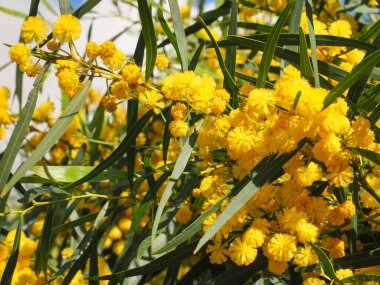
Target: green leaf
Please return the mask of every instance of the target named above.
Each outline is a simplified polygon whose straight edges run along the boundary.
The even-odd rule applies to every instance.
[[[222,5],[215,9],[207,12],[200,15],[205,22],[206,24],[210,24],[215,21],[221,16],[227,15],[230,11],[231,1],[225,1]],[[202,24],[199,22],[197,22],[192,25],[186,28],[185,30],[185,34],[186,36],[191,35],[197,32],[202,29]],[[169,39],[166,39],[157,46],[161,48],[170,43]]]
[[[163,212],[166,204],[170,197],[173,189],[176,183],[181,176],[184,170],[191,155],[193,149],[195,145],[198,134],[203,122],[203,120],[199,121],[193,133],[189,136],[178,157],[172,172],[171,178],[166,187],[162,196],[159,204],[156,213],[152,229],[152,239],[151,243],[153,244],[161,218]]]
[[[236,77],[237,77],[248,82],[255,84],[257,83],[257,78],[238,72],[235,73]],[[265,81],[265,88],[275,89],[274,88],[274,84],[267,81]]]
[[[376,152],[360,148],[356,147],[348,147],[349,150],[354,153],[364,157],[376,164],[380,165],[380,154]]]
[[[29,12],[29,16],[36,16],[38,12],[38,8],[39,6],[40,0],[32,0],[30,6]]]
[[[322,61],[318,61],[319,72],[324,75],[330,78],[335,80],[340,81],[349,73],[335,66]],[[254,39],[244,37],[234,36],[229,36],[230,42],[229,40],[228,44],[236,44],[244,46],[253,49],[263,50],[265,46],[265,43]],[[299,69],[300,61],[300,54],[285,49],[280,47],[275,47],[275,56],[286,60],[294,66]],[[298,43],[298,34],[296,39]]]
[[[377,202],[378,203],[380,204],[380,197],[377,193],[368,183],[365,179],[362,179],[360,182],[361,185],[363,189],[371,195]]]
[[[314,244],[310,244],[311,246],[318,256],[323,269],[323,271],[326,275],[332,279],[333,279],[339,283],[340,283],[339,280],[336,275],[334,267],[330,260],[324,251]]]
[[[224,76],[224,80],[225,80],[227,86],[232,90],[236,90],[238,89],[226,66],[221,53],[219,49],[218,45],[209,29],[208,28],[206,24],[201,17],[198,17],[199,22],[200,21],[209,37],[213,45],[215,52],[217,56],[220,67]]]
[[[70,284],[65,282],[71,281],[69,279],[74,277],[73,273],[77,268],[79,271],[78,264],[84,263],[83,259],[86,259],[89,253],[89,248],[91,248],[92,242],[97,230],[98,230],[101,223],[106,213],[107,209],[109,205],[109,202],[106,202],[98,213],[94,224],[89,231],[86,232],[86,233],[79,243],[74,252],[72,256],[64,263],[62,265],[59,269],[45,284],[49,284],[52,282],[65,272],[69,268],[73,265],[73,268],[75,264],[74,270],[71,270],[71,274],[66,275],[65,279],[63,284]]]
[[[91,81],[87,81],[84,86],[81,90],[70,102],[67,107],[62,114],[54,124],[35,149],[26,161],[24,161],[21,165],[16,171],[13,176],[4,187],[3,194],[8,192],[26,172],[28,170],[45,155],[45,154],[61,137],[67,129],[73,120],[75,116],[80,110],[85,102],[91,83]]]
[[[179,52],[180,54],[182,70],[187,72],[188,68],[188,59],[187,48],[186,37],[183,24],[179,7],[177,0],[168,0],[169,5],[173,23],[175,34],[177,40]]]
[[[37,277],[42,270],[46,279],[47,278],[48,262],[50,253],[51,237],[51,231],[53,214],[53,210],[52,206],[49,206],[47,210],[46,215],[43,226],[41,238],[40,238],[36,252],[36,256],[35,267]]]
[[[33,166],[29,169],[40,177],[49,180],[54,183],[72,183],[77,181],[81,179],[93,171],[97,167],[93,166]],[[109,181],[125,180],[125,172],[118,169],[111,168],[104,171],[91,180],[92,182]]]
[[[160,233],[166,230],[168,225],[173,219],[186,200],[191,194],[194,188],[199,185],[199,179],[191,179],[183,188],[179,190],[179,194],[174,201],[166,211],[162,214],[158,228],[157,232]],[[140,259],[146,251],[151,244],[152,238],[148,233],[141,243],[138,248],[137,254],[137,258]]]
[[[162,146],[162,151],[164,164],[166,165],[168,152],[170,143],[171,135],[169,126],[171,121],[173,120],[171,113],[171,107],[170,107],[163,111],[163,114],[165,118],[165,124],[163,137]]]
[[[167,254],[160,257],[146,265],[136,268],[128,270],[121,271],[113,274],[97,277],[90,277],[89,280],[121,280],[129,277],[141,275],[158,271],[173,265],[179,263],[183,260],[193,255],[193,251],[195,247],[195,244],[190,244],[178,248],[175,250]]]
[[[128,171],[127,174],[129,183],[131,188],[133,189],[134,182],[135,168],[136,155],[137,151],[135,147],[132,146],[136,145],[136,143],[136,138],[131,140],[131,144],[128,147],[126,153],[127,151],[127,160],[126,162]],[[138,119],[138,105],[139,105],[138,101],[135,100],[131,101],[131,99],[128,103],[127,110],[127,132],[130,132],[131,129]]]
[[[380,275],[357,275],[353,276],[347,277],[346,278],[339,280],[343,283],[350,283],[359,284],[363,284],[363,282],[368,282],[372,281],[376,282],[380,282]]]
[[[59,196],[63,195],[65,196],[69,196],[71,195],[67,192],[59,188],[52,186],[43,186],[41,187],[33,188],[27,191],[23,198],[21,198],[17,201],[20,203],[27,204],[31,202],[37,198],[44,195],[49,194],[53,196]]]
[[[20,12],[19,11],[8,8],[1,6],[0,7],[0,12],[2,12],[9,15],[17,17],[24,18],[28,17],[28,15],[24,13]]]
[[[316,88],[320,87],[319,77],[318,64],[316,50],[316,41],[314,31],[313,15],[313,11],[312,0],[305,0],[306,14],[307,18],[310,42],[311,56],[314,73],[314,84]]]
[[[59,3],[60,11],[62,15],[66,14],[70,14],[71,13],[71,9],[70,0],[59,0]]]
[[[162,9],[158,9],[157,15],[161,25],[163,29],[174,49],[177,55],[177,57],[181,65],[183,71],[183,66],[181,53],[178,46],[177,39],[170,29],[164,17]]]
[[[126,136],[116,149],[103,161],[98,165],[91,171],[83,177],[78,180],[67,185],[62,188],[68,189],[86,182],[96,177],[100,174],[106,169],[110,167],[122,157],[125,153],[128,148],[133,142],[145,126],[154,113],[153,111],[149,111],[141,117],[131,128],[129,132],[128,132]]]
[[[225,60],[226,68],[228,72],[231,76],[231,78],[235,78],[236,60],[236,56],[237,48],[234,46],[230,47],[227,47],[226,52]],[[237,0],[233,0],[231,9],[230,18],[230,22],[228,31],[228,35],[237,35],[237,23],[238,7],[236,1]],[[225,77],[223,85],[226,90],[232,95],[229,104],[235,109],[238,107],[239,103],[238,93],[236,89],[231,88]]]
[[[294,4],[294,0],[290,0],[284,9],[277,21],[268,37],[268,41],[267,41],[263,52],[262,59],[258,73],[257,87],[262,89],[265,85],[265,81],[267,77],[274,54],[278,39],[281,32],[282,27],[283,27]]]
[[[232,188],[228,193],[212,206],[208,209],[199,217],[194,221],[184,230],[180,234],[176,236],[165,245],[162,247],[152,252],[154,254],[160,254],[170,250],[179,245],[183,243],[192,237],[200,231],[203,221],[211,214],[217,211],[222,203],[224,201],[228,198],[235,195],[245,187],[251,178],[250,175],[247,175]],[[270,155],[262,160],[252,171],[258,171],[263,166],[261,165],[273,162],[273,155]]]
[[[364,60],[354,67],[352,71],[339,82],[337,86],[334,87],[326,97],[324,103],[324,108],[326,108],[334,102],[338,97],[342,96],[344,91],[349,88],[362,77],[367,73],[371,72],[371,71],[380,61],[380,50],[377,50],[367,57]]]
[[[155,64],[157,53],[157,43],[154,26],[152,18],[152,14],[148,4],[147,0],[137,0],[138,5],[138,9],[141,22],[143,36],[146,47],[146,60],[145,81],[147,82],[152,74]]]
[[[31,121],[38,97],[38,93],[43,76],[47,70],[45,67],[42,72],[38,75],[34,83],[34,88],[30,92],[26,103],[22,111],[19,119],[13,131],[8,144],[4,152],[0,162],[0,186],[1,196],[4,197],[8,191],[3,188],[6,184],[12,167],[17,155],[28,132],[28,128]]]
[[[221,214],[219,216],[210,228],[203,236],[198,243],[195,253],[213,237],[235,214],[263,187],[265,183],[274,178],[281,173],[283,165],[297,153],[300,148],[305,144],[306,140],[300,141],[297,148],[292,152],[283,154],[270,163],[267,163],[263,168],[258,171],[253,173],[253,177],[235,197],[231,201]]]
[[[308,56],[308,52],[306,40],[305,36],[301,27],[299,29],[300,57],[300,67],[301,75],[310,80],[315,80],[312,67]],[[318,76],[318,74],[315,75]]]
[[[201,53],[205,45],[205,41],[201,40],[199,45],[194,54],[190,62],[189,66],[189,70],[195,70],[197,65],[198,64]]]
[[[12,279],[15,271],[19,253],[20,241],[21,240],[22,226],[23,222],[22,217],[19,220],[18,225],[15,236],[12,250],[10,254],[10,256],[7,262],[1,278],[0,285],[11,285],[12,283]]]
[[[134,206],[133,205],[132,212],[133,213],[132,220],[132,224],[131,229],[135,231],[139,228],[139,224],[141,220],[145,214],[147,210],[155,198],[157,193],[159,189],[169,177],[170,176],[170,172],[164,172],[158,179],[152,188],[150,188],[140,203]]]
[[[101,2],[101,0],[87,0],[84,4],[73,13],[73,15],[79,18],[83,17],[85,14],[91,11],[92,11],[93,8]]]
[[[90,257],[90,265],[89,276],[97,276],[99,275],[98,260],[97,243],[98,239],[96,234],[96,237],[93,238],[96,239],[95,246],[94,244],[91,248]],[[90,280],[89,283],[89,285],[99,285],[99,281],[95,280]]]

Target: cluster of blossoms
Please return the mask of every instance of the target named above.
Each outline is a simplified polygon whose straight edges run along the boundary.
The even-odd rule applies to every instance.
[[[239,266],[248,266],[260,257],[268,260],[268,271],[279,276],[294,266],[302,267],[318,263],[319,259],[311,244],[315,244],[327,250],[331,259],[344,257],[349,246],[359,252],[368,248],[358,239],[353,246],[348,237],[352,219],[358,219],[368,232],[380,230],[380,204],[376,199],[380,194],[380,168],[372,162],[352,152],[350,148],[359,148],[375,152],[380,151],[371,123],[363,116],[351,114],[344,96],[324,109],[324,102],[329,90],[314,87],[292,66],[285,67],[283,76],[270,75],[269,79],[276,79],[273,89],[258,88],[249,84],[243,84],[238,93],[240,105],[235,110],[229,105],[231,95],[219,85],[220,81],[207,74],[200,75],[193,71],[170,73],[157,82],[146,81],[141,67],[126,57],[111,40],[102,43],[88,42],[84,57],[78,51],[74,42],[79,39],[81,31],[80,21],[72,15],[63,15],[53,24],[52,39],[48,40],[49,27],[41,17],[29,17],[22,25],[23,42],[10,47],[9,56],[29,76],[35,77],[41,68],[40,61],[54,64],[59,86],[70,100],[82,89],[82,78],[89,75],[106,79],[107,93],[103,96],[93,89],[89,92],[86,110],[81,110],[62,137],[40,164],[67,165],[77,158],[84,146],[83,165],[96,165],[109,156],[119,142],[126,127],[126,112],[120,105],[127,100],[139,100],[139,117],[151,109],[156,115],[136,139],[135,173],[141,174],[147,165],[143,158],[148,157],[155,182],[168,167],[175,163],[182,149],[181,141],[192,133],[199,117],[204,119],[190,162],[200,169],[202,180],[176,214],[176,222],[183,225],[189,224],[196,217],[204,213],[227,195],[233,186],[247,176],[264,158],[298,151],[283,167],[283,173],[274,181],[266,183],[214,236],[207,246],[206,253],[213,264],[233,263]],[[122,200],[129,197],[131,189],[124,189],[113,198],[122,198],[118,205],[125,208],[118,217],[118,221],[100,238],[106,257],[99,259],[99,275],[111,274],[106,261],[122,254],[133,223],[133,212],[130,202],[139,204],[151,188],[147,181],[137,184],[132,200]],[[23,147],[31,153],[54,123],[54,104],[48,101],[38,107],[33,115],[32,135]],[[317,47],[318,59],[337,65],[348,72],[363,59],[365,52],[355,49],[348,52],[342,47]],[[32,272],[30,259],[36,250],[36,244],[23,234],[20,252],[23,252],[17,264],[19,271],[12,282],[19,285],[27,279],[41,285],[45,279]],[[315,33],[350,38],[356,30],[349,18],[331,21],[328,25],[314,18]],[[97,138],[102,144],[87,139],[89,132],[83,123],[100,103],[108,113]],[[13,123],[8,111],[8,89],[0,89],[0,139],[4,132],[3,126]],[[73,249],[66,244],[68,233],[64,233],[53,243],[61,248],[51,255],[66,260],[73,254]],[[219,210],[206,218],[202,225],[202,233],[206,233],[233,198],[223,200]],[[356,274],[378,273],[379,267],[354,270],[346,269],[337,270],[336,275],[340,279]],[[323,272],[316,271],[303,275],[304,284],[325,284]],[[216,70],[216,76],[221,73],[216,55],[211,49],[204,53],[205,64]],[[80,214],[97,213],[100,209],[99,203],[83,202],[76,205]],[[14,232],[10,232],[0,250],[3,264],[9,258]],[[40,215],[29,230],[35,238],[41,235],[45,215]],[[152,222],[150,213],[156,205],[151,205],[138,222],[137,228],[148,227]],[[156,62],[158,72],[167,69],[169,61],[164,54],[158,54]],[[163,141],[166,122],[171,134],[166,158],[164,160]],[[252,75],[253,71],[242,67],[247,58],[246,54],[240,53],[237,60],[239,71]],[[251,19],[257,10],[241,6],[240,18]],[[334,16],[339,4],[334,1],[327,1],[326,11]],[[112,196],[106,191],[112,186],[112,182],[99,182],[96,189]],[[286,5],[286,1],[274,1],[270,5],[277,12]],[[73,284],[85,284],[82,271],[78,271]],[[170,178],[166,178],[155,194],[160,198]],[[306,33],[308,29],[306,17],[301,18],[301,26]],[[166,107],[170,108],[170,116],[163,117],[162,110]],[[78,191],[91,189],[87,182]],[[266,1],[257,1],[258,6],[267,6]],[[189,10],[182,10],[183,17],[188,17]],[[128,172],[128,167],[121,165],[120,170]],[[261,62],[259,56],[252,59],[257,63]],[[69,50],[62,49],[64,44],[68,44]],[[26,44],[36,44],[34,50]],[[273,60],[273,66],[279,67],[279,63]],[[360,191],[361,195],[355,197],[355,191]],[[31,56],[38,58],[37,62],[32,61]],[[48,50],[41,49],[45,42]],[[299,141],[306,141],[300,148]],[[93,157],[98,150],[100,156]],[[373,189],[374,196],[367,189]],[[175,201],[175,194],[169,205]]]

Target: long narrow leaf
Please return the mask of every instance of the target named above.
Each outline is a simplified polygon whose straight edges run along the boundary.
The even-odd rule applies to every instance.
[[[262,57],[258,74],[257,87],[262,89],[265,85],[265,81],[270,68],[270,65],[274,55],[276,44],[277,46],[277,41],[281,32],[282,27],[283,27],[294,4],[294,0],[290,0],[284,9],[271,32],[268,37],[268,40],[265,46]]]
[[[73,120],[75,116],[80,110],[85,102],[89,89],[91,85],[91,81],[89,79],[84,85],[80,92],[72,99],[62,114],[54,124],[49,131],[44,137],[30,156],[17,170],[12,177],[4,187],[3,194],[8,192],[26,172],[28,170],[45,155],[46,151],[50,149],[61,137],[67,129]]]

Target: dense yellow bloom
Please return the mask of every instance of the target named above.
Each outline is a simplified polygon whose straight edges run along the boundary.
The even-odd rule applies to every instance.
[[[319,231],[317,227],[316,226],[312,224],[301,220],[297,226],[296,227],[297,239],[298,237],[299,242],[304,243],[314,243],[316,242],[319,235]]]
[[[125,56],[121,50],[117,49],[115,53],[110,57],[107,57],[103,59],[103,62],[108,68],[109,69],[113,71],[120,70],[125,64],[127,60],[126,56]]]
[[[279,261],[274,260],[270,258],[268,260],[268,269],[271,273],[279,275],[283,274],[287,269],[288,267],[288,262],[284,261],[281,262]]]
[[[322,280],[317,278],[311,277],[312,278],[307,278],[303,283],[303,285],[326,285],[326,283]]]
[[[187,205],[183,205],[176,214],[175,217],[178,223],[182,224],[186,224],[190,222],[192,218],[192,212],[189,206]]]
[[[247,243],[245,240],[238,237],[231,243],[228,249],[229,255],[232,261],[236,264],[240,266],[245,266],[250,264],[256,259],[257,253],[257,249]]]
[[[113,226],[115,227],[112,227],[108,235],[108,239],[109,238],[113,240],[118,240],[122,238],[122,232],[117,226]]]
[[[94,42],[88,42],[86,46],[86,55],[91,58],[93,57],[97,57],[101,53],[102,49],[103,48],[96,43]]]
[[[57,40],[61,43],[70,42],[79,39],[81,31],[81,27],[79,19],[71,15],[61,15],[56,21],[53,25],[53,38]]]
[[[10,59],[20,65],[25,64],[27,63],[31,54],[31,49],[27,46],[22,43],[18,43],[10,48],[9,53],[9,55]]]
[[[299,266],[306,266],[312,264],[318,263],[319,257],[318,259],[318,255],[315,252],[311,246],[307,245],[303,246],[305,247],[300,247],[298,248],[296,253],[294,256],[293,263]]]
[[[39,44],[48,38],[47,37],[47,36],[49,29],[45,20],[37,16],[29,16],[23,23],[23,25],[21,29],[22,33],[21,34],[22,37],[26,43],[30,43],[34,40],[37,44]]]
[[[170,133],[175,137],[185,137],[188,131],[189,127],[187,122],[177,119],[172,121],[171,121],[169,125]]]
[[[160,93],[154,90],[150,90],[152,91],[146,91],[142,93],[139,94],[139,101],[144,104],[147,108],[151,109],[156,113],[154,114],[158,114],[160,113],[160,109],[163,109],[165,106],[165,102],[163,102],[163,95]]]
[[[117,99],[122,100],[128,99],[131,98],[131,90],[127,82],[122,80],[116,82],[112,85],[111,90],[112,95],[115,95]]]
[[[269,241],[267,245],[266,252],[267,256],[276,261],[281,262],[285,262],[292,258],[294,255],[297,249],[296,242],[296,238],[293,236],[286,234],[275,234]]]
[[[111,95],[107,95],[102,98],[102,103],[104,107],[108,112],[112,112],[116,111],[117,107],[117,100],[116,96]]]
[[[261,89],[255,89],[250,92],[247,100],[248,106],[248,111],[254,116],[265,116],[269,115],[270,111],[270,110],[273,106],[275,101],[273,95],[273,90],[267,89],[263,89],[259,88]]]
[[[233,129],[228,133],[228,135],[226,140],[227,142],[227,148],[228,152],[231,157],[231,158],[236,159],[242,156],[253,149],[255,140],[255,136],[254,132],[251,131],[244,127],[238,127]]]
[[[353,274],[352,270],[348,269],[340,269],[336,271],[336,274],[337,278],[341,280],[342,279],[349,277],[354,276],[354,272]]]
[[[64,69],[58,73],[57,78],[58,76],[58,81],[59,87],[63,89],[63,90],[69,98],[73,98],[75,94],[80,90],[81,85],[79,81],[79,77],[77,73],[73,70],[68,68]]]
[[[228,250],[226,250],[223,246],[220,241],[219,242],[215,242],[215,244],[213,245],[209,244],[207,247],[206,252],[209,254],[210,262],[214,264],[221,264],[227,261]]]
[[[161,71],[165,69],[169,66],[169,60],[166,58],[165,54],[159,54],[158,56],[157,54],[156,62],[155,64],[158,70]]]
[[[40,122],[44,122],[49,120],[51,116],[51,113],[54,109],[54,105],[52,102],[48,101],[39,106],[34,112],[33,115],[33,119]]]
[[[278,222],[281,229],[290,233],[293,234],[296,232],[298,224],[302,222],[306,222],[307,220],[307,216],[304,212],[299,210],[295,207],[284,209],[283,213],[278,213],[277,216]]]
[[[315,162],[311,162],[306,166],[302,166],[296,169],[295,174],[295,180],[299,185],[303,187],[307,187],[312,185],[314,181],[320,180],[322,177],[322,172],[318,164],[314,163]]]
[[[254,248],[258,248],[262,246],[263,245],[265,240],[265,236],[263,232],[260,230],[256,228],[250,228],[246,230],[243,235],[243,239],[246,243]]]
[[[171,107],[171,114],[175,120],[176,119],[181,120],[185,118],[187,110],[187,106],[182,103],[177,103]]]
[[[341,37],[350,38],[352,33],[351,28],[351,26],[348,21],[344,20],[336,20],[338,21],[334,21],[328,28],[328,33],[333,36],[337,36]]]
[[[124,80],[128,82],[128,83],[131,88],[135,88],[139,82],[141,78],[141,68],[135,64],[127,64],[122,70],[122,75]]]

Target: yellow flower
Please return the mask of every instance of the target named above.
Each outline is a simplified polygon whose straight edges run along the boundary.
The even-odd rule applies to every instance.
[[[100,47],[100,56],[102,60],[104,60],[111,57],[115,54],[117,49],[114,43],[110,41],[105,41],[107,42],[102,43]]]
[[[169,125],[170,133],[175,137],[185,137],[188,131],[189,127],[187,122],[180,120],[172,120]]]
[[[187,205],[183,205],[176,214],[175,217],[178,223],[182,224],[186,224],[190,222],[192,217],[192,212],[189,206]]]
[[[71,257],[74,252],[74,249],[69,247],[64,248],[61,252],[61,254],[63,259],[67,259]]]
[[[122,238],[122,231],[116,226],[114,226],[110,231],[108,237],[109,238],[113,240],[117,240]]]
[[[236,159],[241,156],[252,150],[254,146],[255,136],[254,132],[253,132],[242,126],[241,127],[237,127],[233,129],[228,133],[227,140],[227,150],[232,159]]]
[[[38,44],[42,43],[43,41],[47,39],[47,35],[49,31],[46,21],[41,18],[37,16],[29,16],[23,23],[23,25],[21,31],[22,31],[21,35],[25,42],[30,44],[33,40]]]
[[[312,185],[314,181],[320,180],[322,177],[322,172],[318,164],[314,163],[315,162],[311,162],[306,166],[302,166],[296,169],[295,174],[295,180],[299,185],[303,187],[307,187]]]
[[[102,98],[102,103],[104,107],[108,112],[112,112],[116,111],[117,107],[117,100],[116,96],[111,95],[107,95]]]
[[[58,50],[59,46],[59,45],[55,40],[51,40],[47,42],[47,47],[50,51],[54,51],[53,52]]]
[[[118,221],[118,226],[123,233],[127,233],[130,229],[132,224],[132,221],[128,218],[123,218]]]
[[[325,281],[322,280],[317,278],[311,277],[312,278],[307,278],[303,283],[303,285],[324,285],[326,284]]]
[[[247,243],[247,242],[238,237],[231,243],[228,250],[231,260],[236,264],[240,266],[252,264],[251,263],[256,259],[257,255],[257,249],[248,244]]]
[[[93,57],[97,57],[100,53],[102,49],[97,43],[93,42],[88,42],[86,46],[86,55],[91,58]]]
[[[37,281],[37,277],[33,270],[31,268],[27,267],[15,271],[15,274],[13,278],[12,283],[14,285],[35,285]]]
[[[57,74],[59,87],[63,89],[63,90],[69,98],[73,98],[75,94],[80,90],[81,85],[79,81],[79,76],[73,69],[65,68]]]
[[[336,21],[335,21],[329,26],[328,31],[329,35],[342,37],[349,38],[352,36],[351,26],[348,21],[344,20],[338,20]]]
[[[270,258],[268,260],[268,269],[271,273],[279,275],[283,274],[287,269],[288,267],[288,262],[286,261],[279,262],[279,261],[274,260]]]
[[[139,94],[139,101],[144,104],[145,104],[147,108],[151,109],[156,113],[154,114],[158,114],[160,113],[160,109],[162,109],[165,107],[165,103],[161,100],[163,100],[163,95],[158,92],[154,90],[150,90],[152,91],[146,91],[142,93]]]
[[[122,70],[122,75],[124,80],[128,82],[129,86],[132,88],[136,88],[139,81],[141,77],[141,68],[135,64],[127,64]]]
[[[61,15],[53,25],[53,38],[57,40],[61,43],[70,42],[79,39],[81,31],[81,27],[79,19],[71,15]]]
[[[353,274],[352,270],[348,269],[340,269],[336,271],[336,274],[337,278],[341,280],[342,279],[349,277],[354,276],[354,272]],[[348,283],[351,284],[353,283]]]
[[[125,56],[121,50],[117,49],[113,56],[109,57],[103,59],[103,63],[112,71],[119,70],[124,66],[127,60],[126,56]]]
[[[172,115],[174,119],[178,119],[180,120],[184,119],[186,115],[187,109],[186,105],[185,105],[181,103],[177,103],[171,107],[171,115]]]
[[[221,264],[227,261],[227,259],[226,255],[228,255],[228,250],[225,249],[221,243],[221,241],[216,241],[214,245],[209,244],[207,247],[206,252],[210,254],[209,258],[211,263],[216,264]]]
[[[28,60],[27,62],[19,66],[19,67],[21,71],[26,73],[29,77],[35,77],[39,72],[41,68],[41,66],[39,63],[35,63],[31,60]]]
[[[296,238],[293,236],[286,234],[275,234],[269,241],[267,245],[266,252],[269,258],[273,259],[276,261],[282,262],[286,262],[287,261],[293,257],[297,249],[296,242]]]
[[[316,242],[319,235],[319,231],[317,227],[314,225],[310,223],[304,221],[300,221],[296,227],[297,239],[298,237],[299,242],[304,243],[314,243]]]
[[[302,221],[306,222],[307,218],[307,215],[302,211],[301,211],[295,207],[284,209],[283,213],[278,213],[277,216],[278,222],[281,229],[290,233],[293,234],[296,232],[297,225]]]
[[[31,54],[31,50],[29,47],[22,43],[18,43],[10,48],[9,52],[9,56],[11,60],[16,62],[17,64],[21,65],[27,63]]]
[[[127,99],[131,98],[131,91],[127,82],[122,80],[114,83],[111,88],[111,93],[116,96],[116,98],[120,100]]]
[[[155,64],[158,70],[161,71],[165,69],[169,66],[169,60],[166,58],[165,54],[159,54],[158,56],[157,54],[156,62]]]
[[[293,263],[299,266],[306,266],[312,264],[318,263],[319,257],[318,259],[318,255],[315,252],[311,246],[307,245],[303,246],[305,247],[299,247],[295,255],[294,256]]]
[[[260,230],[256,228],[250,228],[246,230],[243,235],[243,241],[244,241],[251,246],[255,248],[259,248],[260,247],[264,244],[265,238],[265,237],[264,233]]]

